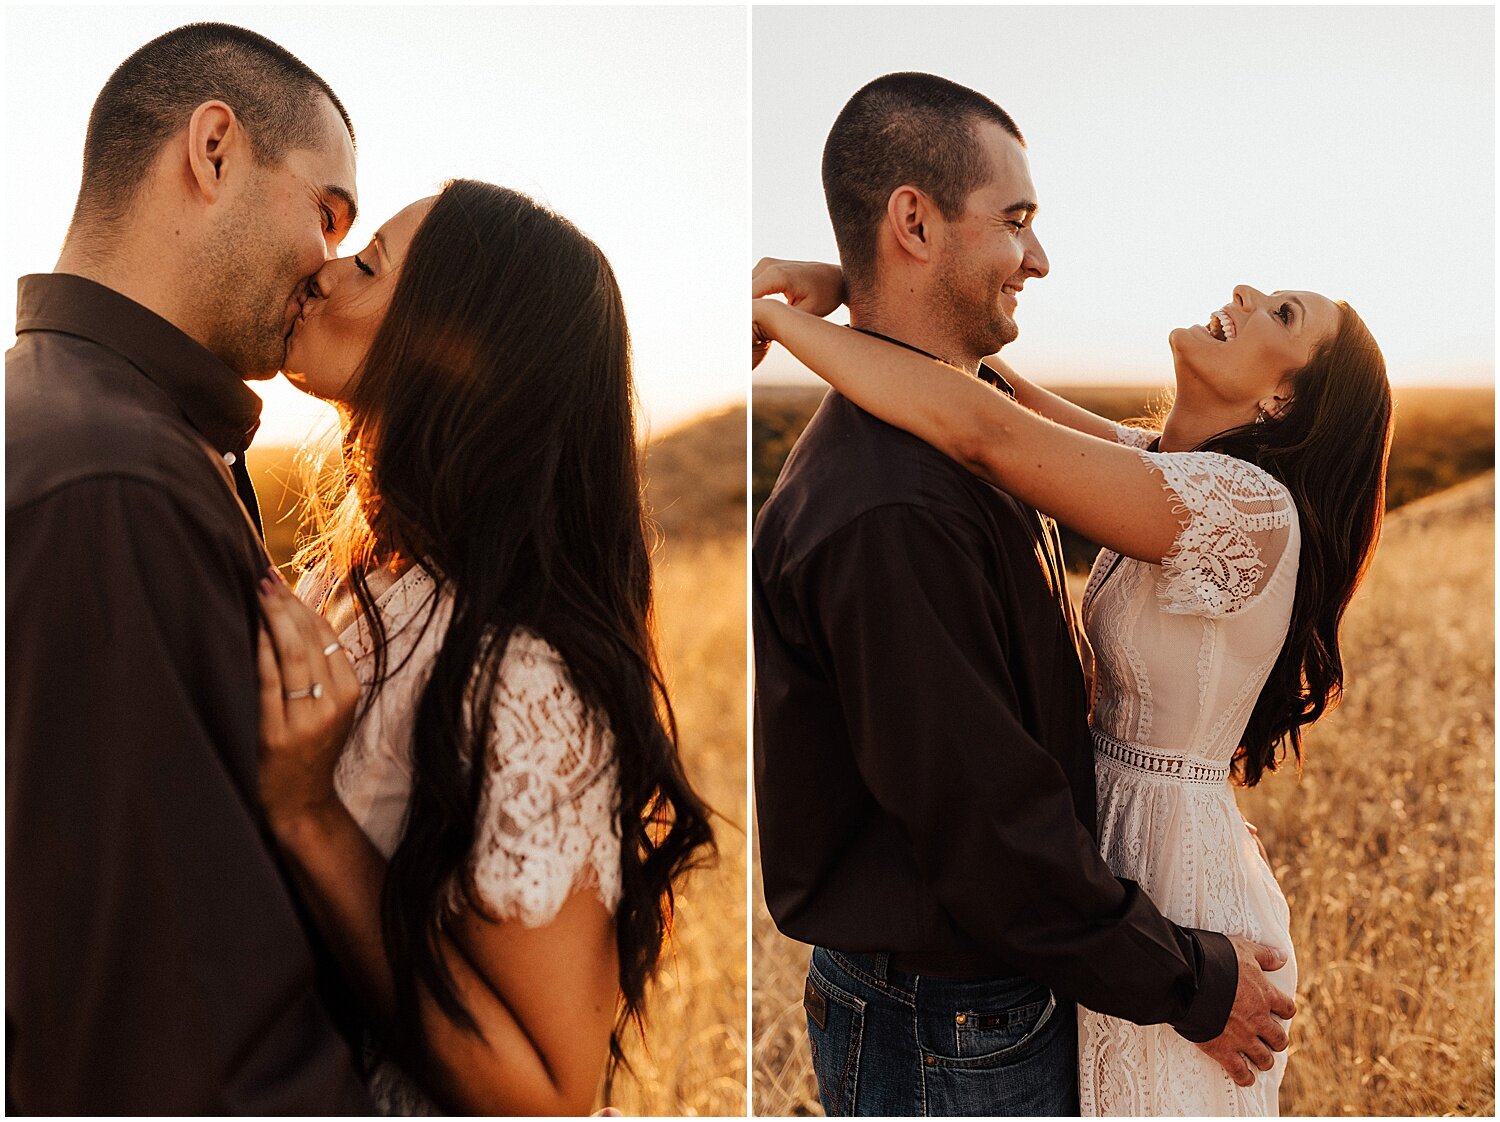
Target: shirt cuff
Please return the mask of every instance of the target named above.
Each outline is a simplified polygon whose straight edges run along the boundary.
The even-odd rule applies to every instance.
[[[1223,1033],[1233,1006],[1238,984],[1238,959],[1231,941],[1223,933],[1194,929],[1185,929],[1193,938],[1198,958],[1198,988],[1185,1016],[1171,1026],[1184,1038],[1195,1043],[1205,1043]]]

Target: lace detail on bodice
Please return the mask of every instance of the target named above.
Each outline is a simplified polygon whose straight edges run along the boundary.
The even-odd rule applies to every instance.
[[[1144,578],[1144,566],[1105,549],[1097,559],[1083,598],[1083,616],[1088,639],[1095,654],[1094,665],[1093,711],[1095,723],[1107,729],[1130,729],[1131,738],[1149,742],[1154,725],[1153,693],[1145,659],[1131,637],[1144,603],[1137,591]],[[1095,613],[1093,605],[1107,582],[1110,586],[1110,600],[1116,610]]]
[[[1158,431],[1140,429],[1113,423],[1115,442],[1128,446],[1143,449],[1147,448],[1161,435]]]
[[[518,919],[528,927],[550,923],[570,894],[591,887],[611,912],[619,903],[621,846],[615,815],[616,767],[612,735],[602,717],[586,707],[575,691],[563,660],[549,644],[529,632],[517,632],[505,654],[493,704],[494,731],[488,746],[488,780],[483,793],[472,871],[481,900],[502,919]]]
[[[1286,489],[1258,467],[1214,453],[1159,453],[1139,449],[1157,434],[1118,427],[1117,431],[1159,478],[1182,522],[1168,556],[1158,566],[1102,550],[1083,596],[1084,623],[1095,657],[1093,720],[1100,732],[1120,740],[1190,754],[1213,763],[1228,761],[1285,638],[1295,593],[1300,538],[1295,508]]]
[[[533,632],[514,632],[502,658],[491,702],[492,726],[486,744],[476,839],[466,871],[479,904],[495,918],[535,927],[548,924],[574,892],[592,891],[612,913],[621,898],[621,845],[616,821],[617,767],[613,738],[604,717],[584,704],[559,653]],[[387,681],[359,715],[334,774],[337,793],[364,832],[388,859],[401,841],[410,794],[415,711],[448,626],[452,605],[427,572],[413,567],[380,596],[375,604],[386,633]],[[412,1079],[367,1041],[370,1090],[383,1115],[438,1114]],[[373,636],[367,624],[357,620],[340,636],[363,687],[374,677]],[[327,582],[310,577],[299,592],[315,605],[327,593]]]
[[[572,892],[592,888],[611,911],[620,898],[620,842],[615,818],[616,772],[613,739],[605,718],[582,703],[560,654],[536,634],[519,628],[512,636],[501,661],[491,701],[492,724],[487,744],[476,840],[468,871],[482,903],[498,917],[537,926],[549,923]],[[424,570],[413,567],[375,602],[387,637],[387,681],[358,719],[335,772],[340,799],[387,858],[399,843],[410,792],[411,748],[416,708],[447,629],[451,604]],[[371,628],[357,620],[341,637],[363,686],[368,686],[375,670]],[[321,593],[322,585],[310,581],[308,593]]]
[[[1294,510],[1290,495],[1282,484],[1254,465],[1227,455],[1206,452],[1156,453],[1141,451],[1143,458],[1159,472],[1184,522],[1171,551],[1163,561],[1158,594],[1165,612],[1218,617],[1245,609],[1253,601],[1285,545]]]
[[[1099,843],[1113,873],[1138,883],[1167,918],[1186,926],[1247,936],[1291,950],[1287,904],[1243,824],[1226,778],[1251,708],[1285,639],[1294,595],[1299,537],[1295,514],[1283,488],[1251,465],[1215,454],[1146,452],[1158,434],[1117,426],[1117,436],[1158,471],[1184,519],[1171,556],[1160,566],[1101,550],[1083,600],[1085,624],[1095,656],[1093,724]],[[1080,1104],[1083,1115],[1274,1115],[1285,1055],[1249,1089],[1238,1088],[1203,1052],[1164,1025],[1142,1026],[1079,1009]],[[1272,980],[1287,991],[1295,988],[1295,961]]]

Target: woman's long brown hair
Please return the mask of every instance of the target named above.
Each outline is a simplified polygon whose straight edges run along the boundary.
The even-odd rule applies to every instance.
[[[1303,369],[1292,376],[1292,401],[1279,415],[1217,435],[1200,445],[1200,450],[1222,452],[1258,465],[1288,487],[1299,518],[1301,546],[1294,605],[1286,641],[1254,707],[1235,759],[1236,770],[1245,786],[1254,786],[1266,771],[1275,770],[1289,746],[1300,766],[1302,730],[1340,700],[1345,677],[1338,636],[1344,613],[1373,555],[1384,515],[1386,470],[1392,429],[1392,400],[1383,357],[1367,326],[1347,303],[1339,302],[1339,326]]]
[[[396,985],[398,1029],[418,1033],[418,995],[424,989],[454,1023],[476,1032],[439,950],[452,885],[482,914],[466,869],[474,844],[482,784],[485,747],[501,659],[516,628],[529,629],[557,648],[583,701],[607,718],[617,753],[622,898],[615,919],[622,1002],[611,1039],[610,1078],[623,1060],[620,1035],[628,1022],[640,1022],[646,985],[656,968],[673,916],[673,882],[713,847],[708,809],[693,792],[679,760],[675,718],[661,675],[653,632],[652,573],[638,467],[629,338],[619,287],[602,252],[571,223],[516,191],[460,179],[446,187],[413,237],[385,318],[357,375],[343,440],[344,494],[298,561],[350,575],[355,597],[376,633],[376,689],[387,677],[384,634],[365,577],[372,567],[398,557],[423,566],[452,603],[450,621],[415,715],[412,792],[403,835],[389,863],[382,900],[382,930]],[[414,1060],[416,1035],[392,1043]]]

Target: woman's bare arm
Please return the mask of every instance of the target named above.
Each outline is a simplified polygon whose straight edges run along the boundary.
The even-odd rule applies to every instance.
[[[820,317],[829,315],[846,301],[847,295],[840,266],[823,262],[762,258],[752,270],[752,298],[780,294],[790,306]],[[1058,423],[1099,438],[1114,440],[1113,422],[1025,379],[997,354],[986,359],[985,363],[1003,376],[1016,392],[1017,400],[1034,411]],[[763,347],[757,354],[756,361],[765,354]]]
[[[1061,425],[1098,438],[1113,441],[1115,437],[1114,425],[1112,421],[1030,381],[1018,373],[997,354],[983,360],[985,364],[998,372],[1016,390],[1016,400],[1029,409]]]
[[[442,951],[459,996],[483,1033],[482,1039],[456,1026],[424,992],[420,1005],[422,1055],[402,1058],[426,1091],[451,1113],[486,1115],[581,1115],[589,1112],[603,1068],[614,1014],[617,976],[612,918],[594,893],[580,892],[571,897],[551,924],[532,929],[516,921],[492,921],[466,908],[454,919],[451,936],[441,937]],[[378,1023],[390,1034],[395,1011],[393,977],[380,934],[379,907],[386,862],[346,812],[282,823],[275,833],[303,896]]]
[[[618,968],[612,916],[592,890],[574,892],[551,922],[531,929],[514,920],[495,921],[464,907],[439,943],[457,992],[484,1035],[478,1037],[456,1026],[424,991],[420,1001],[422,1054],[399,1057],[439,1105],[453,1113],[491,1115],[580,1115],[590,1109],[607,1056],[616,1007]],[[333,768],[346,731],[347,659],[336,651],[322,677],[330,682],[324,699],[283,700],[283,674],[306,682],[305,669],[287,669],[298,658],[311,665],[334,639],[331,628],[280,585],[261,596],[269,632],[262,634],[260,654],[262,733],[261,792],[271,827],[305,902],[384,1036],[393,1038],[396,986],[381,934],[380,901],[387,862],[338,799],[332,787]]]
[[[813,317],[774,300],[755,300],[753,312],[757,332],[784,345],[799,360],[866,411],[921,438],[984,479],[1054,517],[1095,542],[1132,557],[1158,564],[1170,552],[1181,526],[1159,478],[1135,450],[1049,420],[961,370],[912,351]]]

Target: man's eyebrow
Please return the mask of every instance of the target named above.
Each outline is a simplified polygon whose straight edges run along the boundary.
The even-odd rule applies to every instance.
[[[358,213],[358,206],[352,192],[339,185],[326,185],[323,189],[324,194],[341,200],[345,207],[347,215],[346,228],[354,226]]]
[[[1018,212],[1027,212],[1034,215],[1038,208],[1038,204],[1031,201],[1020,201],[1004,209],[999,213],[1006,214]]]

